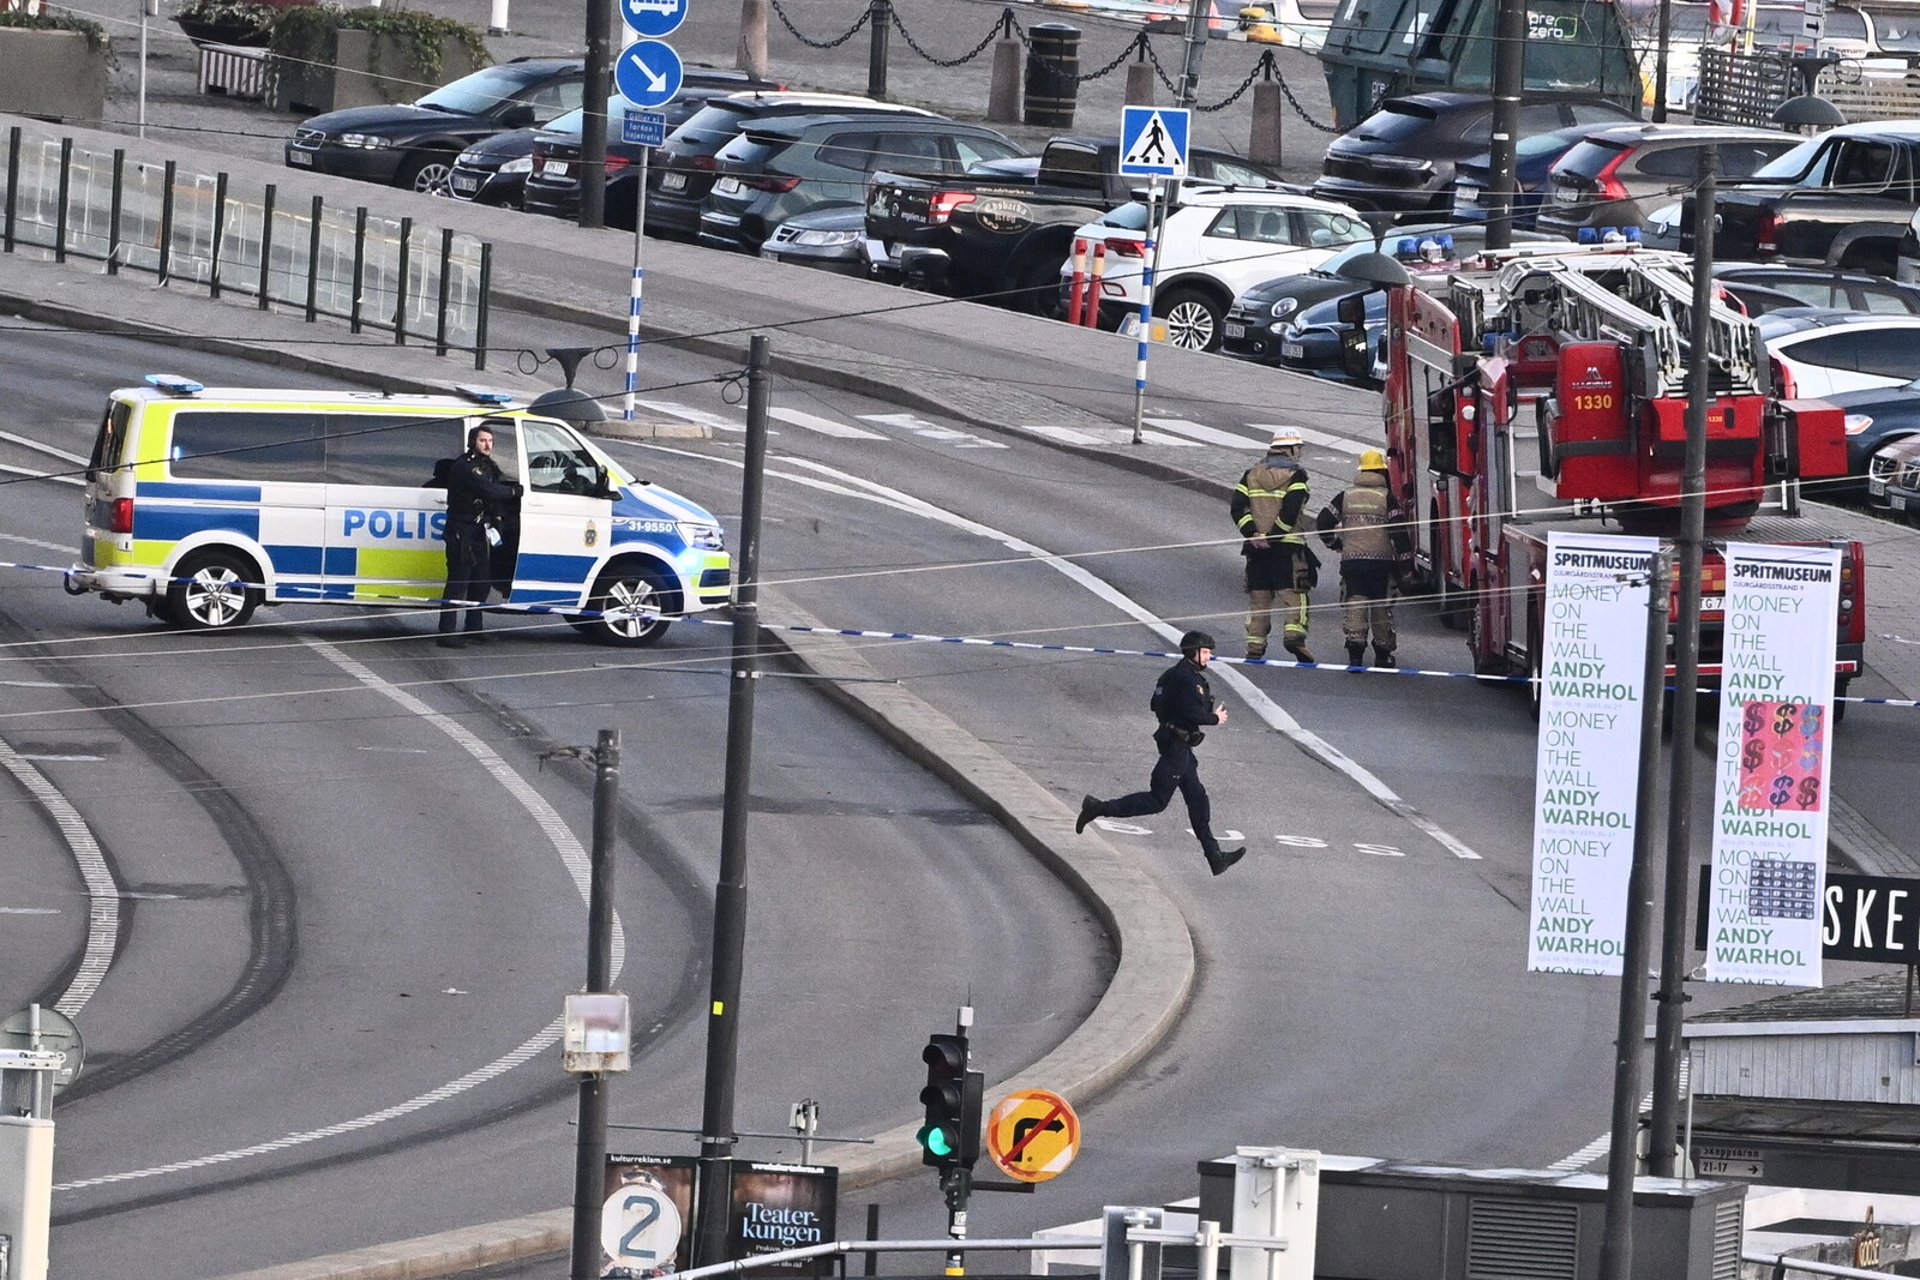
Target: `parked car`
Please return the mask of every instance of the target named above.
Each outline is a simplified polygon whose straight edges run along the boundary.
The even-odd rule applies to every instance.
[[[1714,278],[1744,300],[1752,289],[1759,288],[1788,299],[1782,306],[1813,307],[1896,315],[1920,314],[1920,287],[1862,273],[1769,264],[1722,263],[1713,266]],[[1757,314],[1749,304],[1749,314]]]
[[[479,203],[521,208],[540,128],[527,128],[484,139],[458,156],[448,180],[449,193],[457,198]],[[680,92],[672,101],[656,110],[665,117],[665,128],[670,132],[716,95],[758,88],[781,88],[777,82],[761,80],[742,71],[688,65]],[[610,157],[618,156],[630,164],[637,162],[637,149],[621,139],[627,101],[617,93],[609,100],[607,145]],[[577,109],[546,124],[546,132],[570,132],[577,145],[585,115]],[[632,218],[630,211],[625,222],[630,229]]]
[[[1513,221],[1515,227],[1531,228],[1538,212],[1552,165],[1587,134],[1587,126],[1571,126],[1521,139],[1516,145]],[[1457,162],[1454,181],[1452,211],[1455,220],[1462,223],[1483,222],[1491,215],[1486,193],[1492,186],[1492,159],[1489,152]]]
[[[1058,271],[1071,252],[1073,230],[1132,198],[1143,180],[1118,173],[1122,150],[1115,136],[1061,135],[1048,140],[1040,154],[978,163],[961,176],[876,172],[867,190],[867,250],[873,275],[885,279],[904,278],[913,285],[952,296],[976,298],[1043,315],[1056,313]],[[1225,151],[1196,146],[1189,151],[1189,182],[1305,191],[1282,182],[1275,171]]]
[[[1845,393],[1906,385],[1920,377],[1920,315],[1880,315],[1815,308],[1775,311],[1757,320],[1758,333],[1769,355],[1785,370],[1793,397],[1822,399]]]
[[[1796,145],[1797,137],[1775,131],[1733,127],[1638,123],[1592,130],[1550,166],[1545,200],[1535,225],[1542,231],[1574,238],[1582,227],[1646,228],[1648,213],[1672,201],[1675,191],[1694,182],[1701,149],[1710,142],[1718,147],[1717,175],[1730,179],[1744,178]]]
[[[1168,342],[1187,349],[1216,351],[1223,338],[1225,317],[1235,298],[1258,281],[1319,266],[1349,245],[1374,243],[1373,233],[1353,207],[1276,190],[1183,186],[1165,215],[1159,239],[1159,268],[1155,283],[1154,314],[1166,322]],[[1149,206],[1135,200],[1076,230],[1075,237],[1106,245],[1106,267],[1099,306],[1101,324],[1112,327],[1140,305]],[[1062,267],[1061,289],[1069,287],[1071,267]]]
[[[1884,476],[1892,465],[1894,447],[1920,440],[1920,379],[1896,385],[1839,393],[1822,398],[1844,411],[1850,481],[1834,488],[1861,493],[1871,493],[1871,477],[1876,471]]]
[[[1803,265],[1826,265],[1894,275],[1898,247],[1920,204],[1912,179],[1920,160],[1920,120],[1851,123],[1807,139],[1760,168],[1745,182],[1718,188],[1714,246],[1716,259],[1778,260]],[[1682,201],[1681,246],[1690,247],[1694,200],[1689,196]]]
[[[1314,195],[1362,208],[1405,214],[1447,210],[1457,162],[1491,149],[1493,102],[1489,96],[1446,90],[1385,99],[1374,113],[1329,145],[1321,178],[1312,185]],[[1595,126],[1633,120],[1631,111],[1598,97],[1552,97],[1535,95],[1521,103],[1519,132],[1521,139],[1573,125]]]
[[[780,224],[760,247],[760,256],[765,259],[802,265],[865,278],[869,270],[863,246],[866,213],[862,206],[836,206],[797,215]]]
[[[1365,351],[1370,351],[1384,328],[1386,294],[1376,286],[1347,279],[1338,273],[1347,262],[1376,250],[1371,239],[1354,243],[1309,271],[1261,282],[1239,293],[1224,319],[1222,350],[1231,355],[1271,364],[1281,364],[1332,377],[1357,377],[1349,362],[1353,351],[1351,326],[1339,317],[1343,299],[1364,298]],[[1379,248],[1402,262],[1417,282],[1441,283],[1467,258],[1485,249],[1486,223],[1473,224],[1427,224],[1392,227]],[[1545,242],[1547,238],[1521,229],[1513,234],[1514,245]]]
[[[300,123],[284,148],[286,166],[431,192],[444,192],[456,155],[477,141],[502,132],[541,125],[581,105],[585,62],[576,58],[527,57],[491,66],[435,89],[413,103],[368,105],[325,113]]]
[[[993,129],[937,117],[833,114],[780,118],[753,125],[716,153],[717,177],[701,213],[699,240],[704,245],[754,252],[778,224],[804,211],[835,205],[864,206],[869,178],[878,169],[960,174],[975,164],[1022,154],[1021,146]]]
[[[1878,450],[1868,459],[1867,488],[1869,501],[1903,515],[1909,523],[1920,524],[1920,434],[1893,441]]]

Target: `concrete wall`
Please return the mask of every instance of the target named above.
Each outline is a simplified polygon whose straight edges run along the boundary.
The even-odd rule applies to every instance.
[[[417,81],[405,50],[391,38],[382,38],[377,64],[373,54],[374,34],[361,30],[343,29],[336,32],[335,66],[283,66],[274,95],[274,105],[282,109],[319,113],[357,106],[396,102],[411,102],[435,87],[466,75],[474,69],[465,45],[451,38],[442,41],[440,73],[431,85]]]
[[[72,31],[0,28],[0,112],[91,125],[101,121],[107,80],[106,52],[90,50],[85,35]]]

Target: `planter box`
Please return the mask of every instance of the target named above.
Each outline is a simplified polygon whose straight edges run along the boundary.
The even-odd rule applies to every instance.
[[[53,121],[68,121],[96,126],[103,117],[107,75],[106,52],[90,50],[86,37],[79,32],[0,27],[0,114],[15,114]]]
[[[465,44],[451,38],[442,41],[440,74],[431,85],[418,82],[405,50],[390,37],[380,37],[377,63],[374,57],[374,34],[352,28],[335,31],[332,65],[294,65],[274,60],[275,74],[271,102],[277,108],[314,114],[357,106],[414,101],[434,87],[470,74],[474,69]]]

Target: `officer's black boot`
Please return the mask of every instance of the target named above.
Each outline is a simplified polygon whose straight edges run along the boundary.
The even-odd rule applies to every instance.
[[[1349,657],[1349,666],[1364,666],[1364,658],[1365,646],[1363,642],[1347,642],[1346,647]]]
[[[1076,834],[1083,833],[1086,826],[1094,819],[1104,815],[1105,807],[1103,803],[1091,795],[1086,795],[1083,799],[1075,827]]]
[[[1229,850],[1216,848],[1205,851],[1205,857],[1212,875],[1219,876],[1244,857],[1246,851],[1244,847]]]
[[[1397,664],[1390,649],[1384,649],[1376,645],[1374,649],[1374,665],[1383,668],[1396,668]]]

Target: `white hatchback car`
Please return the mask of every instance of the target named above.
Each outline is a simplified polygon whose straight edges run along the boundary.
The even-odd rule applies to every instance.
[[[1258,282],[1309,271],[1347,246],[1375,238],[1360,214],[1348,205],[1272,189],[1188,185],[1177,190],[1164,217],[1155,280],[1154,314],[1166,324],[1167,341],[1182,348],[1212,351],[1220,347],[1224,318],[1234,299]],[[1135,200],[1076,230],[1075,237],[1106,248],[1099,309],[1101,324],[1116,328],[1124,316],[1138,311],[1147,256],[1148,205]],[[1062,267],[1062,296],[1071,285],[1072,259]]]
[[[1789,393],[1800,398],[1820,398],[1845,392],[1899,386],[1920,378],[1920,315],[1869,313],[1817,308],[1787,308],[1764,314],[1756,323],[1766,349],[1793,382]]]

